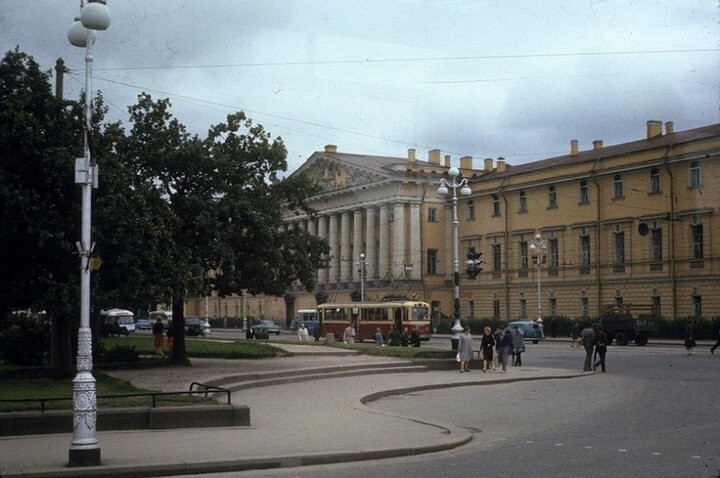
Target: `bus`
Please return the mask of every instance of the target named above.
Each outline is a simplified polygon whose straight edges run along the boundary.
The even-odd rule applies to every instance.
[[[315,329],[317,328],[317,314],[316,309],[298,309],[295,314],[295,318],[293,320],[291,324],[291,330],[297,331],[300,326],[300,324],[304,324],[308,330],[308,332],[312,337],[315,333]]]
[[[101,310],[100,314],[102,319],[102,325],[109,331],[115,332],[111,328],[116,324],[120,327],[125,329],[126,333],[135,332],[135,326],[134,315],[131,311],[117,308],[113,308],[106,310]]]
[[[379,328],[385,338],[393,328],[403,331],[406,327],[410,333],[417,326],[421,339],[425,341],[430,340],[431,325],[429,304],[421,301],[393,300],[385,301],[354,303],[326,303],[317,306],[317,319],[320,324],[323,334],[333,333],[337,339],[341,341],[345,329],[350,324],[356,331],[355,341],[372,340],[376,329]]]

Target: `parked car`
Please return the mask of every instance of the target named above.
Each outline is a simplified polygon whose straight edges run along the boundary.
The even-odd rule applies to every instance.
[[[141,318],[135,323],[135,330],[150,330],[152,329],[152,325],[149,319]]]
[[[508,323],[507,328],[508,329],[514,332],[514,327],[518,326],[523,333],[524,340],[528,341],[532,341],[533,344],[537,344],[541,340],[545,340],[542,324],[538,322],[530,320],[522,320],[520,321],[513,321]]]
[[[281,332],[281,327],[277,323],[272,320],[262,320],[251,328],[252,332],[255,337],[267,337],[271,332],[279,336]]]
[[[186,316],[185,319],[185,323],[186,335],[191,336],[209,336],[211,332],[211,327],[207,321],[203,320],[196,316]]]

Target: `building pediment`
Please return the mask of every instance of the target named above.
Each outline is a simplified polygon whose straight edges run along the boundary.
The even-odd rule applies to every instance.
[[[297,173],[302,174],[316,183],[322,192],[330,192],[375,183],[386,179],[386,177],[363,167],[359,165],[350,164],[331,157],[323,156],[318,156],[309,159],[305,164],[298,169]]]

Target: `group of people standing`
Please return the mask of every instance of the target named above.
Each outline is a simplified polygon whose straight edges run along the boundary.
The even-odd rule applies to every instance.
[[[484,328],[480,346],[482,357],[482,371],[486,372],[501,368],[504,373],[507,369],[508,358],[512,357],[512,366],[522,366],[522,354],[525,350],[523,331],[517,325],[512,330],[499,326],[494,334],[489,326]],[[469,366],[474,354],[473,340],[469,327],[465,327],[459,337],[457,358],[459,362],[461,373],[470,371]]]

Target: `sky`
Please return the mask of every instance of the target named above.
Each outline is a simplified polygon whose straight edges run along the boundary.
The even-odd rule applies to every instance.
[[[101,91],[110,108],[108,120],[127,120],[127,109],[143,91],[172,101],[172,114],[192,132],[204,137],[211,126],[225,121],[227,115],[241,110],[275,137],[281,136],[288,150],[288,172],[296,170],[312,153],[334,143],[340,152],[405,157],[409,148],[416,149],[418,159],[427,159],[428,150],[439,149],[457,165],[461,156],[473,156],[475,168],[482,168],[482,159],[504,157],[509,164],[519,164],[569,153],[570,141],[577,138],[581,150],[592,149],[592,140],[603,140],[605,146],[645,138],[647,120],[673,121],[676,132],[720,122],[720,5],[715,0],[209,0],[107,0],[113,19],[108,30],[97,33],[92,89]],[[61,56],[70,70],[65,77],[65,98],[77,99],[84,86],[84,50],[69,45],[66,32],[80,10],[80,0],[0,0],[0,45],[3,54],[17,46],[50,71]]]

